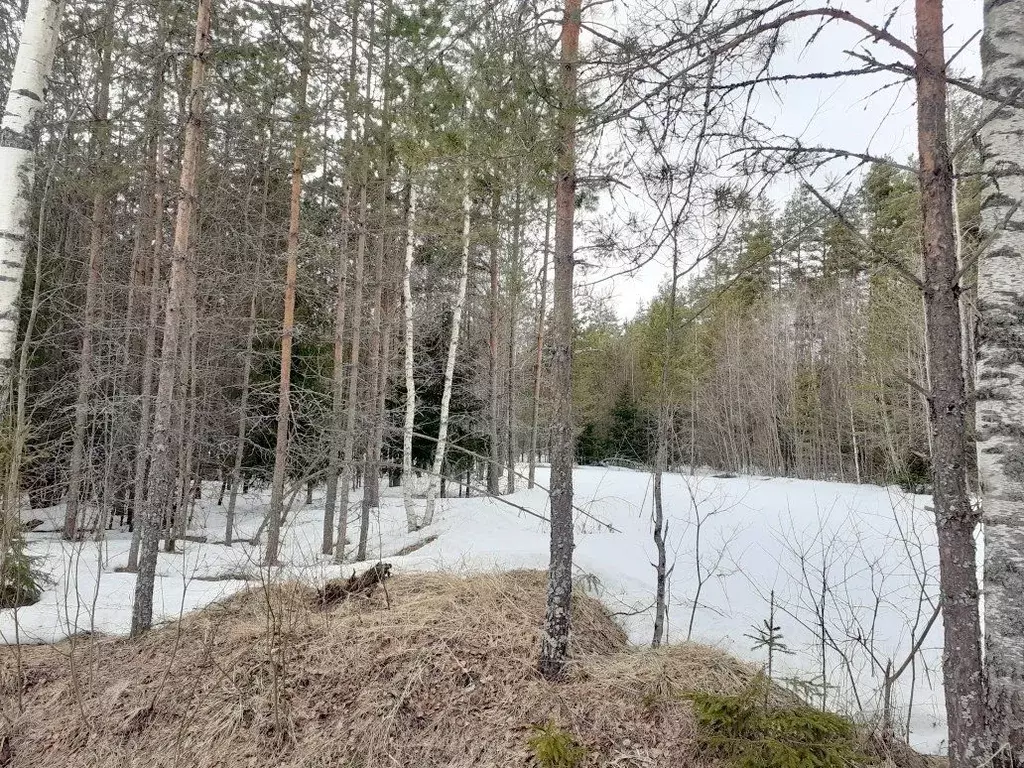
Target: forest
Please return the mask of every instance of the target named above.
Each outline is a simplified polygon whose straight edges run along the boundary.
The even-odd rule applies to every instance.
[[[825,565],[815,614],[821,711],[835,675],[856,694],[863,673],[880,679],[881,731],[893,736],[893,688],[909,668],[904,739],[912,738],[918,663],[938,704],[951,768],[1024,761],[1024,525],[1021,513],[1024,301],[1024,157],[1024,0],[970,2],[984,28],[962,30],[960,0],[906,3],[692,0],[661,3],[393,0],[9,0],[0,11],[0,340],[0,606],[20,632],[27,611],[87,582],[56,563],[95,559],[95,605],[110,575],[131,644],[187,608],[168,609],[168,563],[216,550],[245,553],[214,581],[315,581],[323,604],[375,589],[419,547],[454,560],[491,542],[485,516],[508,513],[543,522],[543,610],[531,665],[551,684],[573,680],[576,601],[587,585],[588,529],[620,534],[636,517],[638,552],[624,568],[646,568],[647,591],[620,613],[651,620],[629,636],[658,647],[676,642],[681,610],[689,641],[713,581],[726,576],[725,544],[708,567],[707,521],[738,508],[731,481],[800,482],[782,506],[809,514],[819,491],[854,506],[855,484],[886,493],[904,557],[888,575],[911,584],[917,619],[896,650],[875,651],[875,630],[885,596],[874,580],[884,555],[863,550],[874,607],[870,639],[846,626],[846,642],[826,632]],[[853,146],[792,134],[767,105],[807,115],[788,87],[822,87],[839,100],[867,83]],[[776,653],[789,653],[775,624],[776,586],[754,649],[768,648],[768,686]],[[877,154],[871,137],[890,121],[905,120],[910,141]],[[627,317],[618,296],[654,265],[658,280]],[[776,755],[734,764],[833,768],[832,752],[806,761]],[[927,532],[902,528],[903,504],[926,512]],[[537,765],[583,766],[582,751],[546,763],[532,740]],[[607,476],[621,498],[607,510],[597,501]],[[695,557],[694,583],[675,573],[682,552]],[[840,29],[847,47],[808,58]],[[64,595],[61,638],[79,637]],[[776,514],[768,501],[736,526]],[[0,767],[15,738],[0,727]],[[931,645],[944,649],[934,671],[924,659]],[[720,481],[701,497],[694,477]],[[696,590],[685,609],[675,591]]]

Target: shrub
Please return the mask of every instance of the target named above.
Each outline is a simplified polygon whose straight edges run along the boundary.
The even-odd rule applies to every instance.
[[[42,578],[36,567],[36,558],[29,556],[25,549],[24,540],[19,536],[15,536],[10,539],[10,548],[0,556],[0,609],[16,608],[36,603],[40,599]]]
[[[543,726],[537,725],[533,726],[534,734],[527,743],[533,753],[535,763],[543,768],[576,768],[582,764],[587,754],[587,750],[576,742],[573,737],[554,722],[550,721]]]

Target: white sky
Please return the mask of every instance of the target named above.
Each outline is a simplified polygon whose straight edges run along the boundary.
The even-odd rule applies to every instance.
[[[902,160],[916,156],[915,107],[912,82],[874,93],[882,84],[895,82],[895,75],[882,75],[826,81],[801,81],[778,87],[778,96],[763,88],[755,111],[781,135],[798,136],[805,145],[827,146],[879,155],[891,155]],[[775,73],[814,72],[856,68],[861,63],[843,52],[851,49],[868,50],[881,62],[906,61],[906,57],[884,43],[870,43],[860,30],[842,22],[832,22],[808,49],[803,44],[818,24],[813,20],[793,25],[786,35],[787,45],[779,57]],[[982,0],[945,0],[945,13],[947,58],[969,42],[953,64],[957,73],[975,75],[980,74],[979,43],[982,20]],[[809,0],[801,6],[811,8],[828,4],[851,11],[872,24],[881,25],[894,9],[898,9],[889,30],[907,43],[913,45],[913,2],[909,0]],[[640,306],[654,297],[668,270],[664,263],[651,263],[633,276],[623,276],[602,284],[610,292],[615,309],[622,320],[633,316]],[[793,182],[780,181],[777,195],[783,198]]]

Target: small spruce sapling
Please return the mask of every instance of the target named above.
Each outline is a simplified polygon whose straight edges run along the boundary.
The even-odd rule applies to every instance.
[[[774,658],[776,654],[792,655],[793,651],[785,644],[780,626],[776,624],[775,612],[774,589],[770,594],[769,615],[767,619],[762,620],[762,624],[753,626],[753,634],[745,634],[744,636],[754,641],[752,650],[767,649],[767,684],[765,688],[766,706],[773,681]]]

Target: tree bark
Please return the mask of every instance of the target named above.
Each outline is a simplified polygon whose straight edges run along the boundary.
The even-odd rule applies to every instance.
[[[977,297],[979,318],[976,422],[984,533],[984,607],[987,723],[992,747],[1003,750],[996,765],[1024,765],[1024,517],[1021,512],[1024,495],[1024,359],[1021,355],[1024,309],[1024,109],[1007,103],[981,128],[984,185],[981,204],[985,249],[980,258]],[[984,34],[982,42],[983,90],[995,99],[1019,98],[1024,82],[1024,0],[985,1]]]
[[[182,302],[188,287],[188,266],[191,225],[198,196],[198,165],[201,148],[203,91],[207,56],[210,49],[211,0],[199,0],[198,6],[186,126],[169,282],[151,442],[151,465],[148,496],[142,520],[139,573],[136,583],[130,636],[137,637],[152,627],[153,597],[162,511],[174,485],[174,458],[170,452],[170,433],[180,331]]]
[[[546,318],[547,282],[548,274],[552,199],[548,195],[546,209],[542,266],[540,274],[539,303],[536,338],[536,354],[534,368],[534,384],[532,410],[530,452],[528,478],[528,488],[534,488],[538,446],[538,436],[541,389],[542,385],[544,334]]]
[[[490,496],[500,495],[501,461],[499,431],[500,418],[499,413],[499,376],[498,353],[499,315],[499,245],[501,194],[497,187],[498,180],[494,179],[490,206],[492,234],[490,248],[489,269],[490,283],[488,296],[489,318],[488,334],[489,438],[489,458],[487,470],[487,491]]]
[[[242,374],[242,386],[239,403],[239,411],[234,460],[231,472],[231,483],[228,502],[226,509],[225,532],[225,544],[232,547],[238,493],[241,485],[242,466],[244,458],[248,419],[248,402],[250,394],[253,350],[256,332],[257,316],[257,289],[254,288],[251,297]],[[258,285],[258,280],[254,283]]]
[[[939,550],[940,586],[944,617],[943,671],[949,734],[949,756],[951,768],[978,766],[984,757],[984,704],[975,544],[972,536],[979,517],[971,505],[967,483],[966,400],[961,351],[958,272],[953,213],[952,164],[946,126],[947,105],[941,0],[916,0],[917,42],[917,106],[922,222],[924,296],[927,334],[930,424],[932,437],[932,479]]]
[[[285,474],[287,467],[290,412],[291,374],[298,250],[300,237],[302,177],[308,116],[306,103],[310,65],[311,25],[311,0],[306,0],[303,19],[303,38],[295,120],[295,133],[291,182],[290,210],[286,260],[286,272],[281,347],[280,377],[274,464],[269,515],[268,539],[264,558],[267,565],[277,564],[280,545],[280,530],[282,521]]]
[[[27,244],[31,222],[30,206],[34,174],[33,148],[37,127],[46,98],[64,5],[61,0],[29,0],[26,11],[6,104],[0,124],[0,408],[2,413],[9,413],[12,369],[19,320],[18,303],[24,274]]]
[[[576,98],[579,38],[581,22],[581,0],[566,0],[561,33],[561,78],[556,129],[557,143],[556,159],[554,273],[552,347],[552,387],[554,402],[551,435],[550,519],[551,523],[549,576],[545,622],[542,633],[539,671],[547,679],[557,679],[563,677],[568,659],[571,623],[572,573],[574,539],[573,516],[573,481],[574,439],[572,419],[572,364],[574,251]]]
[[[101,49],[92,137],[92,154],[94,194],[91,220],[81,346],[80,352],[72,449],[69,466],[69,484],[63,531],[64,538],[71,541],[78,537],[78,523],[82,514],[81,499],[84,483],[86,433],[89,421],[90,399],[96,387],[93,354],[94,335],[98,325],[98,309],[106,222],[109,179],[107,169],[110,138],[109,102],[112,62],[114,1],[108,0],[100,29]]]
[[[360,354],[362,335],[362,314],[367,218],[366,172],[360,191],[360,212],[354,274],[350,364],[346,410],[346,418],[338,510],[338,531],[334,554],[335,562],[344,563],[347,538],[349,502],[355,465],[355,432],[359,390]]]
[[[424,517],[421,528],[431,525],[434,517],[436,498],[443,469],[448,438],[450,404],[463,315],[466,299],[469,269],[471,209],[470,186],[470,176],[468,167],[464,172],[462,249],[459,280],[455,303],[452,309],[452,323],[448,348],[439,419],[439,431],[426,496]]]
[[[344,332],[347,304],[346,299],[348,276],[349,246],[353,178],[352,174],[353,138],[352,126],[357,94],[358,36],[358,15],[359,3],[353,2],[351,6],[352,18],[347,96],[345,106],[345,145],[344,150],[345,174],[339,257],[336,269],[337,290],[333,345],[332,396],[332,407],[321,553],[328,556],[333,552],[335,533],[334,526],[343,439],[345,370],[344,365]]]
[[[405,260],[403,272],[404,348],[404,377],[406,401],[404,414],[403,437],[402,470],[403,501],[406,513],[408,531],[412,532],[419,527],[413,500],[412,481],[413,477],[412,462],[413,438],[416,408],[416,390],[414,374],[414,316],[411,286],[411,277],[414,264],[415,246],[416,186],[410,178],[407,191]]]

